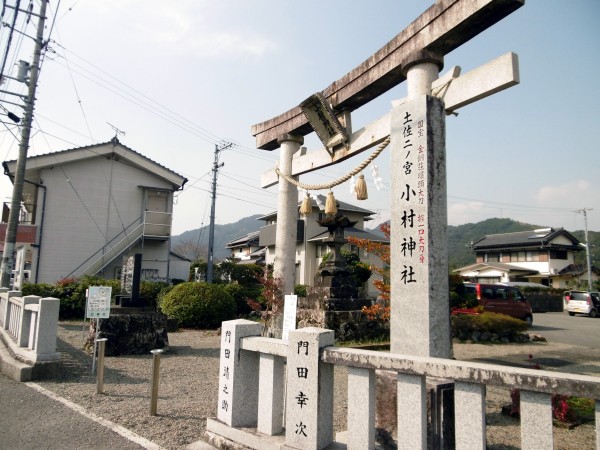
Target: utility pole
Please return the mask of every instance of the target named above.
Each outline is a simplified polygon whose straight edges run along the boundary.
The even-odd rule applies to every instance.
[[[14,259],[18,226],[25,174],[25,169],[33,116],[35,96],[39,74],[41,54],[44,45],[43,38],[47,0],[42,0],[40,8],[35,44],[27,95],[25,105],[17,163],[13,184],[13,190],[2,259],[0,286],[9,288],[12,271],[15,263]]]
[[[576,212],[582,213],[584,217],[584,229],[586,244],[587,271],[588,279],[588,291],[592,291],[591,263],[590,250],[590,245],[588,237],[587,215],[587,211],[594,210],[589,208],[584,208]]]
[[[212,171],[213,175],[211,201],[211,209],[210,218],[209,233],[208,256],[206,278],[206,282],[210,284],[213,280],[213,267],[214,245],[214,236],[215,214],[217,180],[218,169],[224,165],[224,163],[219,164],[219,156],[220,152],[233,146],[233,143],[227,143],[220,146],[215,144],[215,150],[213,167]]]

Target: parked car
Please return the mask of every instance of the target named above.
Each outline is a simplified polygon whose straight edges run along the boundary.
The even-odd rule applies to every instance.
[[[471,294],[475,296],[480,305],[483,307],[484,311],[499,313],[503,314],[525,321],[530,327],[533,323],[533,317],[532,308],[518,288],[501,284],[464,283],[464,294],[467,295]],[[476,313],[476,308],[454,308],[451,313],[454,314],[472,314]]]
[[[584,314],[593,318],[598,317],[600,310],[600,292],[578,291],[569,291],[570,293],[567,300],[567,310],[570,316],[574,316],[576,314]]]

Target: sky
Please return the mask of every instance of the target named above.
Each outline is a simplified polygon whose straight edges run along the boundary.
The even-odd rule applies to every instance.
[[[392,39],[432,4],[434,0],[305,0],[301,2],[274,0],[179,0],[175,3],[156,0],[65,0],[51,2],[45,36],[51,39],[40,73],[29,157],[108,141],[116,135],[123,144],[189,179],[184,189],[175,195],[173,235],[209,224],[210,194],[215,146],[235,144],[220,153],[215,222],[221,225],[255,214],[267,214],[277,209],[277,187],[260,189],[260,174],[275,167],[280,151],[257,150],[250,126],[281,114],[345,75]],[[460,66],[463,74],[512,50],[519,56],[520,84],[463,108],[446,120],[448,220],[452,226],[498,217],[574,231],[584,229],[584,208],[589,231],[600,231],[600,113],[600,90],[597,79],[600,73],[600,3],[596,0],[527,0],[524,6],[445,57],[442,75],[453,66]],[[334,189],[335,197],[373,211],[378,221],[390,216],[390,155],[387,149],[375,160],[384,186],[378,191],[368,168],[365,172],[370,198],[364,202],[351,198],[348,183]],[[405,82],[351,114],[355,131],[391,111],[391,101],[407,96]],[[350,171],[368,157],[370,150],[348,161],[301,177],[303,183],[325,183]],[[19,129],[8,123],[0,127],[0,157],[2,161],[17,159]],[[31,38],[13,38],[7,70],[15,74],[14,60],[32,60]],[[5,203],[12,196],[12,185],[5,175],[0,176],[0,195]],[[313,133],[304,139],[308,151],[320,149],[321,145]],[[15,98],[0,94],[0,105],[17,114],[19,108],[4,102]],[[0,30],[0,49],[4,52],[8,35],[6,26]],[[1,88],[24,91],[18,83],[12,80]],[[35,19],[25,26],[24,32],[34,36]],[[13,18],[5,13],[4,23]]]

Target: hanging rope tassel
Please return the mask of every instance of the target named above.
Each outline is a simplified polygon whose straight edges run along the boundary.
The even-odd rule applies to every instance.
[[[366,200],[368,197],[367,189],[367,185],[363,174],[361,173],[356,183],[355,188],[356,198],[359,200]]]
[[[325,208],[325,213],[330,215],[334,215],[337,213],[336,200],[333,194],[334,193],[330,191],[328,194],[326,201]]]
[[[302,202],[299,213],[305,215],[310,215],[312,211],[312,202],[309,194],[307,192]]]

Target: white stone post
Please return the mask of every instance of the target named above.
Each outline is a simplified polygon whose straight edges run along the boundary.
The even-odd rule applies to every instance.
[[[397,379],[397,400],[398,448],[407,450],[420,448],[421,449],[427,448],[427,400],[426,381],[424,376],[399,373]]]
[[[456,382],[454,390],[455,400],[455,438],[457,450],[486,449],[486,444],[485,395],[485,384],[462,382]]]
[[[253,427],[257,425],[259,373],[259,353],[240,349],[240,340],[247,336],[261,336],[262,324],[246,320],[223,321],[221,331],[221,346],[219,380],[218,407],[217,419],[232,427]]]
[[[274,276],[282,280],[283,295],[290,294],[294,291],[298,210],[298,191],[296,186],[281,178],[279,182],[278,208],[277,213],[274,270]],[[303,143],[303,137],[287,134],[278,139],[280,146],[280,156],[279,171],[285,175],[290,175],[292,171],[292,159],[294,154]],[[275,318],[272,330],[276,337],[280,338],[282,333],[283,308]]]
[[[310,327],[290,332],[288,348],[287,371],[286,418],[286,446],[297,449],[320,450],[332,443],[333,439],[333,365],[320,362],[320,349],[334,344],[334,331]]]
[[[57,332],[60,304],[60,300],[56,298],[42,298],[39,302],[38,317],[36,327],[36,332],[35,353],[38,355],[51,355],[55,353],[56,349]]]
[[[6,301],[4,313],[4,328],[5,330],[9,330],[10,326],[11,316],[11,303],[10,301],[11,297],[20,297],[22,293],[20,292],[22,291],[8,291],[6,294]]]
[[[522,390],[521,389],[520,394],[521,443],[522,450],[536,450],[553,449],[553,434],[552,411],[551,394]]]
[[[348,385],[347,390],[348,394],[347,413],[347,449],[352,450],[375,449],[375,443],[376,383],[375,370],[348,366]]]
[[[23,299],[23,309],[21,313],[21,323],[19,329],[19,334],[17,337],[17,345],[20,347],[30,347],[35,345],[35,340],[30,339],[30,335],[35,337],[35,331],[30,329],[36,326],[37,321],[32,321],[32,316],[35,317],[35,313],[26,307],[29,305],[39,304],[41,297],[39,296],[25,296]]]
[[[259,372],[260,374],[258,408],[258,421],[257,430],[262,433],[269,435],[279,434],[283,428],[283,410],[285,379],[285,361],[283,357],[270,354],[260,354]]]

